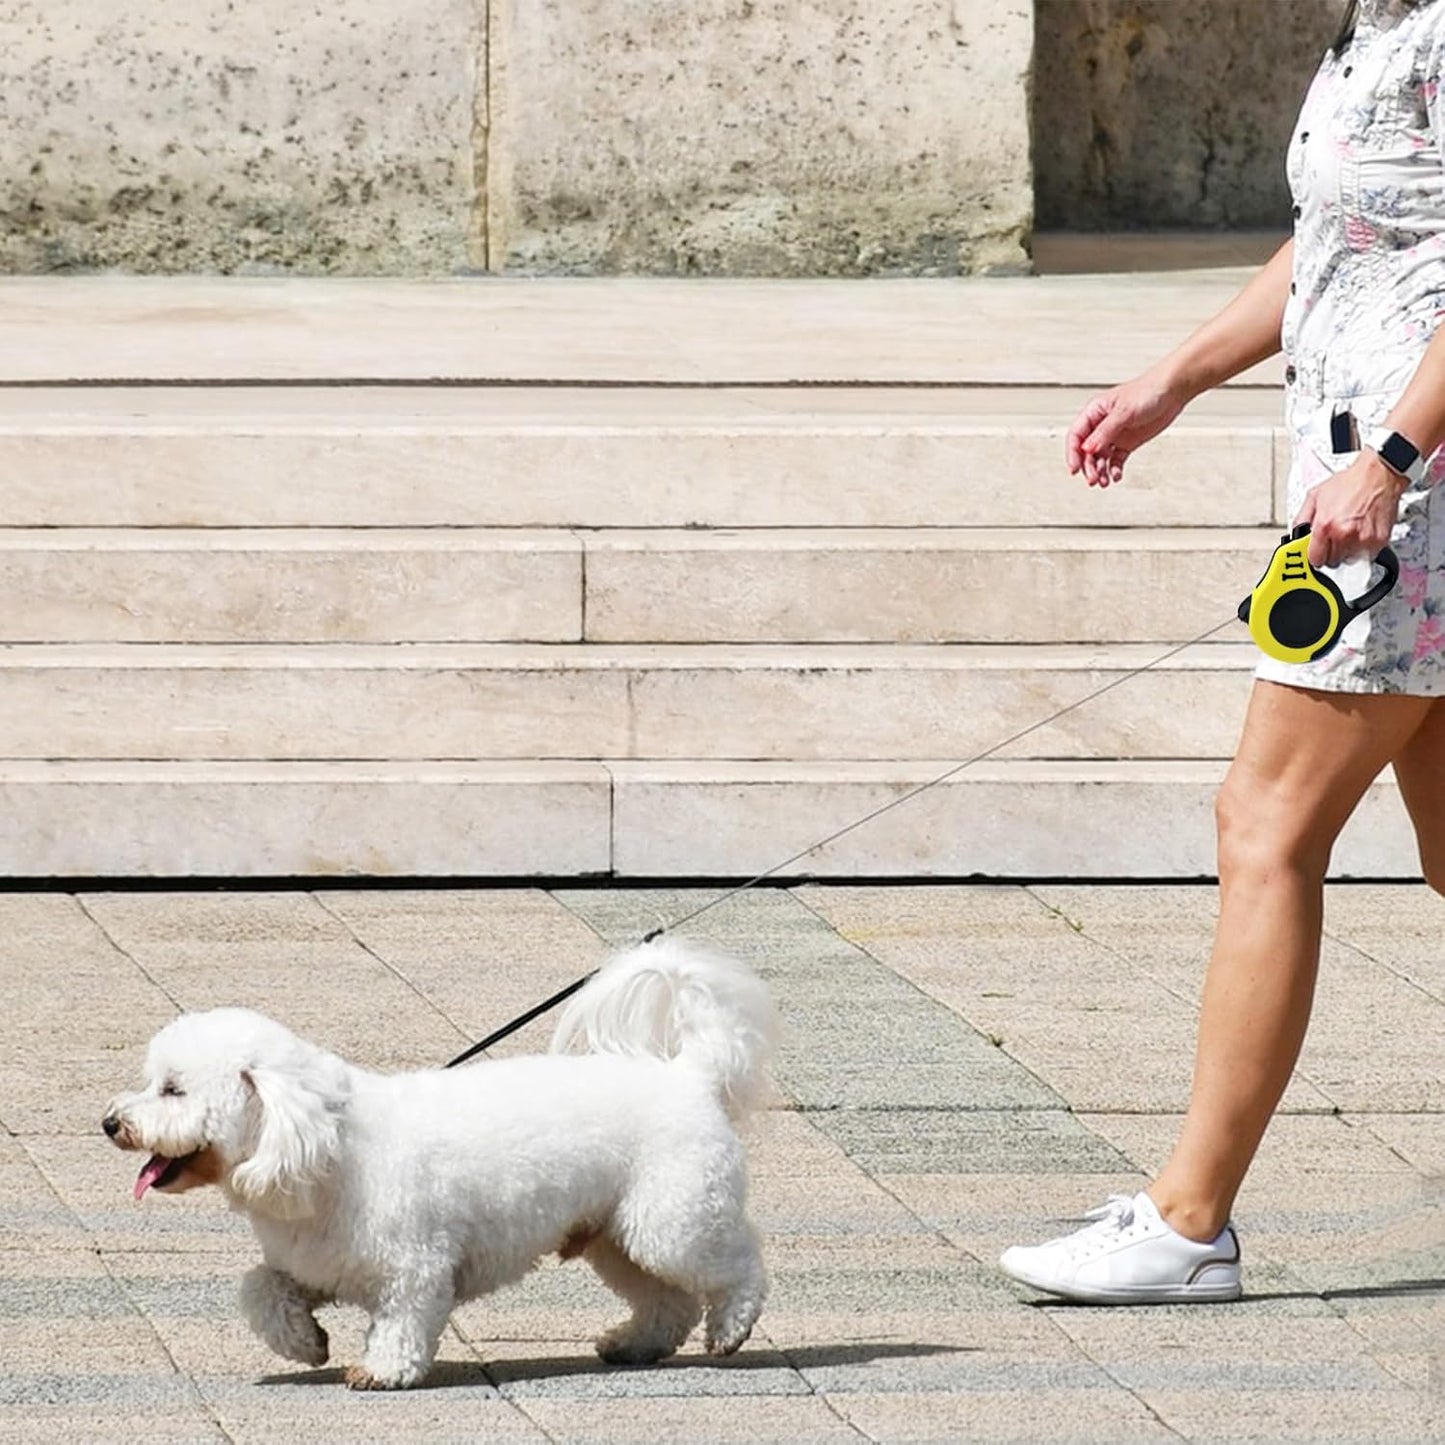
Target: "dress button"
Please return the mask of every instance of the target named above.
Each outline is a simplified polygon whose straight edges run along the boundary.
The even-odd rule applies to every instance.
[[[1302,144],[1308,142],[1310,137],[1310,133],[1307,131],[1301,133],[1300,140]]]
[[[1297,283],[1292,282],[1290,286],[1290,295],[1297,295]]]
[[[1302,207],[1296,204],[1293,208],[1293,215],[1296,220],[1300,219],[1302,216]]]
[[[1343,71],[1343,76],[1348,79],[1353,73],[1353,66],[1346,66]]]
[[[1295,366],[1293,364],[1286,366],[1285,375],[1285,380],[1288,385],[1294,385],[1297,380],[1297,371]]]

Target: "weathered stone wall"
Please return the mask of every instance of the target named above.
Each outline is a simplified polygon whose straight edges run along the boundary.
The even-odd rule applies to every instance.
[[[1288,227],[1289,204],[1284,175],[1284,152],[1304,89],[1338,27],[1345,0],[1037,0],[1034,126],[1037,220],[1040,228],[1225,227]]]
[[[83,269],[432,275],[475,270],[746,274],[884,274],[1022,268],[1030,216],[1027,83],[1033,39],[1032,0],[532,0],[341,0],[298,6],[292,0],[0,0],[0,271]]]
[[[472,146],[478,76],[484,73],[483,0],[332,0],[310,6],[286,0],[0,0],[0,270],[20,272],[107,268],[135,271],[451,272],[481,262]]]
[[[443,275],[471,271],[777,275],[937,274],[1022,268],[1035,200],[1029,140],[1031,70],[1039,221],[1049,227],[1276,225],[1287,215],[1281,153],[1302,87],[1335,25],[1343,0],[406,0],[336,0],[299,7],[291,0],[0,0],[0,271],[91,269]]]
[[[1033,200],[1029,174],[1027,90],[1032,46],[1032,0],[613,0],[492,0],[504,16],[493,61],[493,174],[489,254],[496,269],[779,275],[930,274],[1022,266]]]

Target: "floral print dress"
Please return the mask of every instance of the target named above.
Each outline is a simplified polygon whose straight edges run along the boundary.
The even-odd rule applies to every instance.
[[[1397,0],[1361,0],[1359,26],[1352,42],[1339,56],[1327,55],[1308,93],[1289,150],[1288,175],[1296,209],[1293,279],[1282,332],[1286,363],[1286,419],[1293,455],[1288,491],[1289,516],[1296,515],[1308,490],[1353,461],[1356,453],[1334,451],[1332,418],[1351,411],[1360,434],[1381,423],[1408,384],[1445,312],[1445,0],[1428,0],[1412,9]],[[1332,691],[1445,696],[1445,502],[1439,498],[1445,465],[1444,447],[1431,458],[1422,484],[1405,492],[1391,542],[1401,564],[1400,583],[1384,601],[1346,629],[1337,648],[1315,663],[1289,664],[1263,659],[1256,675],[1270,681]],[[1365,591],[1373,572],[1362,558],[1333,571],[1347,598]]]

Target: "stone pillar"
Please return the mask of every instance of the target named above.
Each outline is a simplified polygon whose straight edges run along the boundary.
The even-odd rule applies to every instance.
[[[1034,0],[600,0],[492,0],[492,77],[488,179],[488,259],[495,271],[756,275],[921,275],[1023,268],[1032,206],[1027,105]]]
[[[1308,81],[1338,28],[1345,0],[1037,0],[1034,139],[1038,224],[1041,229],[1093,229],[1247,227],[1289,229],[1289,201],[1284,175],[1284,151]]]

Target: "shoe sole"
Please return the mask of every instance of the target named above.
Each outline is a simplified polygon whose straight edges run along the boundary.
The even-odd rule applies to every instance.
[[[1237,1301],[1242,1297],[1242,1285],[1237,1281],[1230,1284],[1184,1285],[1162,1287],[1143,1286],[1132,1289],[1096,1289],[1048,1284],[1022,1274],[1005,1272],[1009,1277],[1032,1288],[1062,1299],[1081,1303],[1123,1305],[1182,1303],[1221,1303]]]

